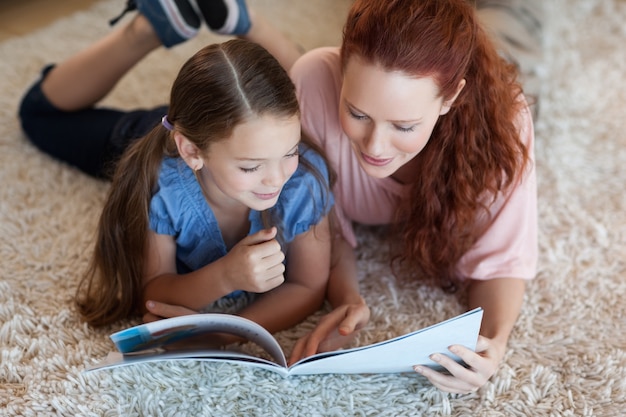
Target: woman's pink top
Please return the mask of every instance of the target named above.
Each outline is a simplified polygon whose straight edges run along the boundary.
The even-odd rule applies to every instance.
[[[408,187],[397,182],[390,177],[381,179],[370,177],[362,170],[352,150],[349,139],[342,130],[339,119],[339,105],[342,77],[338,48],[327,47],[310,51],[297,61],[290,73],[297,89],[302,115],[303,131],[323,148],[338,177],[334,190],[336,202],[335,208],[342,234],[352,246],[356,247],[356,239],[352,226],[352,221],[369,225],[390,224],[399,201],[408,191]],[[531,114],[527,108],[519,114],[518,123],[521,139],[529,149],[531,162],[521,181],[504,193],[500,193],[490,207],[491,221],[487,224],[489,215],[484,214],[477,220],[477,227],[487,227],[478,240],[461,259],[457,267],[460,276],[473,279],[516,278],[531,279],[535,277],[538,252],[537,241],[537,221],[536,178],[533,152],[534,132]]]

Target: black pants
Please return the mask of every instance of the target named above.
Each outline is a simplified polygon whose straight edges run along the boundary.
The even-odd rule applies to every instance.
[[[111,178],[115,162],[133,140],[142,137],[152,129],[167,112],[167,105],[148,110],[125,111],[106,108],[88,108],[76,111],[64,111],[57,108],[46,98],[41,89],[41,83],[53,66],[47,66],[42,72],[42,77],[27,92],[22,100],[19,111],[22,128],[31,142],[44,152],[58,159],[76,167],[88,174],[100,178]]]

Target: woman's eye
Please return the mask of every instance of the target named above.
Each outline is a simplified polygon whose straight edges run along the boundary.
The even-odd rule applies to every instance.
[[[357,120],[363,120],[367,119],[367,116],[360,114],[356,113],[353,111],[349,109],[348,110],[348,111],[351,117]]]

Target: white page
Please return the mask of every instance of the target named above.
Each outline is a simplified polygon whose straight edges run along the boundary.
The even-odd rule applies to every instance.
[[[439,366],[429,359],[430,355],[437,352],[448,354],[456,360],[461,360],[449,352],[448,347],[453,344],[459,344],[475,350],[483,313],[482,309],[476,309],[462,315],[400,337],[372,345],[341,351],[334,352],[324,357],[324,354],[316,355],[319,359],[315,360],[315,357],[306,358],[295,364],[290,369],[290,375],[298,375],[332,373],[390,373],[413,372],[412,365]]]

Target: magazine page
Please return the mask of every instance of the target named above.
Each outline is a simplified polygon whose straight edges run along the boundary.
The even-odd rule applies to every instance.
[[[110,352],[106,358],[102,361],[85,369],[84,373],[100,370],[132,365],[140,363],[157,362],[173,360],[187,360],[229,363],[236,365],[251,366],[279,373],[284,377],[288,376],[288,371],[287,367],[278,364],[270,360],[250,355],[243,352],[232,350],[217,350],[213,349],[205,350],[197,350],[161,351],[152,350],[145,353],[137,354],[129,354],[125,355],[119,352]]]
[[[276,340],[268,331],[258,324],[248,319],[236,315],[214,313],[210,314],[195,314],[165,319],[132,327],[113,334],[110,337],[119,352],[126,355],[141,356],[141,351],[149,354],[160,353],[164,350],[172,354],[177,350],[188,352],[184,347],[184,340],[201,335],[207,335],[211,333],[226,333],[238,336],[257,344],[262,348],[282,367],[286,367],[287,363],[284,353]],[[181,342],[176,344],[177,349],[166,348],[175,342]],[[207,356],[216,351],[220,349],[211,349],[206,351]]]
[[[319,354],[303,359],[291,366],[289,370],[289,375],[298,375],[332,373],[392,373],[413,372],[413,366],[418,364],[433,367],[440,366],[429,359],[430,355],[436,352],[445,353],[460,362],[459,358],[449,352],[448,347],[453,344],[460,344],[475,350],[483,313],[483,309],[479,308],[453,318],[399,337],[371,345],[351,349]]]
[[[225,314],[198,314],[166,319],[133,327],[113,334],[111,338],[120,351],[111,353],[104,361],[88,368],[86,372],[144,362],[172,360],[195,360],[227,362],[240,365],[252,366],[276,372],[284,376],[337,373],[390,373],[413,372],[412,366],[419,364],[434,367],[440,366],[428,358],[434,352],[446,353],[460,362],[460,358],[454,356],[447,350],[451,344],[460,344],[475,350],[483,313],[479,308],[453,318],[405,335],[370,345],[349,349],[317,354],[303,359],[288,368],[284,353],[273,336],[258,324],[242,317]],[[167,350],[162,348],[169,343],[184,341],[183,339],[214,332],[234,334],[247,339],[263,348],[274,358],[275,362],[237,351],[217,349],[191,349]]]

